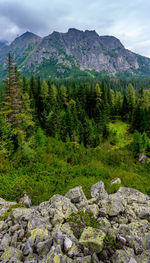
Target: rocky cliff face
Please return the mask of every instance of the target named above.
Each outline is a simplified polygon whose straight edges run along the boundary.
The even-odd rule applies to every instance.
[[[72,28],[66,33],[53,32],[51,35],[41,38],[34,34],[29,32],[27,32],[13,41],[10,46],[0,47],[0,72],[4,71],[8,53],[11,52],[15,60],[21,71],[29,75],[33,73],[42,75],[48,77],[53,76],[51,75],[69,76],[72,71],[79,70],[77,71],[86,70],[94,70],[98,72],[105,72],[110,75],[114,75],[117,73],[126,73],[137,76],[150,76],[150,59],[136,54],[126,49],[125,48],[118,39],[112,36],[100,36],[94,31],[82,31]]]
[[[134,189],[122,187],[114,194],[108,195],[105,190],[103,182],[99,182],[91,187],[91,199],[87,200],[81,187],[76,187],[68,192],[65,196],[55,195],[48,201],[42,203],[36,207],[31,206],[30,199],[25,195],[20,202],[25,204],[26,208],[20,207],[14,203],[8,202],[0,198],[0,213],[1,217],[0,226],[0,261],[4,263],[8,262],[43,263],[130,263],[150,263],[150,197],[141,193]]]

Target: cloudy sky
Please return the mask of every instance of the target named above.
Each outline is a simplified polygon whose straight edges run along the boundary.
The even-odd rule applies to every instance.
[[[150,57],[150,0],[23,0],[0,0],[0,40],[5,40],[12,41],[17,36],[27,31],[30,31],[42,36],[48,35],[54,31],[65,32],[69,30],[67,29],[73,27],[82,30],[88,29],[91,30],[96,30],[99,35],[112,35],[120,39],[126,48],[143,55]]]

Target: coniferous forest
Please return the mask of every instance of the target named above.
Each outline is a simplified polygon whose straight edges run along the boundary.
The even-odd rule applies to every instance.
[[[19,200],[20,196],[26,191],[31,197],[34,204],[47,200],[56,193],[64,194],[71,188],[78,185],[82,186],[88,198],[89,197],[91,185],[102,179],[105,183],[106,188],[109,193],[114,193],[117,189],[118,185],[110,186],[110,181],[116,177],[120,177],[123,186],[134,187],[145,193],[150,194],[150,90],[150,79],[125,79],[107,78],[103,79],[98,77],[94,79],[63,79],[59,80],[43,79],[33,76],[29,79],[21,75],[14,64],[11,55],[9,55],[8,62],[8,74],[6,80],[1,85],[0,110],[0,196],[8,200]],[[143,152],[147,157],[147,161],[143,164],[139,162],[139,156]]]

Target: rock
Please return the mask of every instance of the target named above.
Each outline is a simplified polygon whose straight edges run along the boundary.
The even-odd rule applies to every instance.
[[[107,199],[108,197],[108,195],[105,189],[104,185],[105,184],[101,181],[97,183],[91,187],[91,194],[92,198],[96,198],[96,200],[98,200]]]
[[[4,221],[0,221],[0,232],[7,229],[8,227],[8,226]]]
[[[46,202],[43,202],[39,205],[38,210],[41,214],[41,216],[45,217],[49,216],[49,211],[51,206],[49,201],[44,201]]]
[[[28,208],[32,207],[31,206],[31,201],[30,197],[26,194],[24,194],[24,196],[20,199],[19,203],[23,204]]]
[[[10,232],[14,233],[16,231],[20,229],[20,225],[18,224],[13,225],[10,229]]]
[[[144,249],[146,250],[150,250],[150,232],[148,233],[146,233],[144,237],[143,244]]]
[[[103,247],[103,241],[106,235],[105,233],[100,230],[92,228],[93,227],[88,227],[86,228],[85,228],[79,240],[79,243],[84,246],[89,248],[92,252],[92,253],[96,252],[94,253],[100,253],[102,251]]]
[[[106,199],[102,200],[100,200],[98,204],[100,208],[100,216],[111,216],[109,217],[117,216],[125,211],[125,208],[126,204],[124,200],[120,198],[117,198],[115,194],[111,194],[113,195],[108,195],[110,196]]]
[[[16,202],[10,202],[3,200],[5,199],[0,198],[0,216],[2,216],[12,205],[16,205]]]
[[[65,237],[64,244],[64,249],[66,252],[70,250],[73,244],[73,242],[67,237]]]
[[[137,263],[135,259],[134,258],[134,253],[132,249],[120,250],[122,249],[118,250],[117,250],[113,256],[112,259],[112,263],[126,263],[130,262],[130,263],[134,262],[132,263]],[[134,259],[135,261],[135,262],[133,261]]]
[[[147,161],[148,158],[146,154],[143,152],[144,153],[140,153],[139,158],[139,162],[143,164]]]
[[[117,197],[115,198],[119,198],[127,201],[127,204],[131,204],[134,203],[134,202],[139,204],[140,203],[147,203],[148,200],[150,200],[150,197],[149,196],[144,194],[137,190],[132,188],[122,187],[120,187],[118,191],[114,194]]]
[[[42,242],[39,242],[36,247],[36,250],[39,256],[43,256],[47,255],[50,250],[52,243],[52,239],[50,238]]]
[[[25,230],[23,229],[22,228],[19,232],[19,239],[22,240],[23,240],[23,239],[25,235]]]
[[[89,256],[81,257],[76,258],[73,262],[74,263],[93,263],[91,262],[98,263],[96,261],[92,261],[92,259],[90,255]]]
[[[82,189],[83,188],[79,186],[77,187],[76,187],[72,189],[69,190],[65,196],[65,197],[69,198],[72,203],[79,203],[84,200],[86,201],[87,200],[84,193]]]
[[[43,229],[51,230],[52,228],[52,226],[49,220],[49,217],[47,216],[43,217],[38,213],[31,215],[28,221],[27,229],[28,235],[31,231],[32,230],[38,228],[42,229],[45,230]]]
[[[130,258],[130,259],[129,263],[137,263],[137,262],[134,258]]]
[[[22,220],[29,220],[29,218],[31,215],[33,211],[32,209],[24,208],[15,208],[14,210],[13,208],[10,215],[14,224],[18,224],[21,223]]]
[[[49,236],[48,231],[46,228],[45,230],[41,229],[38,228],[36,229],[31,230],[31,237],[30,235],[31,246],[32,246],[36,243],[42,242],[43,241]]]
[[[121,184],[121,179],[119,178],[113,178],[115,179],[111,180],[111,185],[116,184]]]
[[[12,247],[6,247],[4,252],[2,256],[1,257],[1,261],[2,263],[11,262],[15,262],[19,263],[23,261],[21,260],[22,256],[22,252],[16,248]]]
[[[99,209],[98,205],[94,204],[90,205],[88,205],[88,209],[92,212],[95,218],[97,218],[99,214]]]
[[[55,225],[59,223],[63,223],[63,221],[69,217],[72,212],[76,213],[78,211],[76,207],[71,202],[69,199],[60,195],[54,195],[50,200],[50,205],[51,203],[50,209],[49,211],[52,225]]]
[[[134,203],[133,205],[133,209],[136,214],[139,218],[148,220],[150,223],[150,205],[148,208],[147,204],[143,205]]]
[[[3,248],[8,247],[11,241],[11,236],[10,238],[9,234],[5,234],[2,239],[1,241],[1,245]]]
[[[145,250],[139,258],[139,263],[150,263],[150,250],[146,250],[146,252]]]
[[[44,262],[49,263],[72,263],[72,260],[65,255],[63,255],[62,251],[60,246],[58,244],[58,246],[51,249],[51,250],[46,257],[42,262],[42,263],[46,263]]]

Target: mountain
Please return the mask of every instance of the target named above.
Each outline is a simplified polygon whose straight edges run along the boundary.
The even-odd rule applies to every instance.
[[[8,46],[4,45],[0,50],[0,75],[1,77],[5,75],[7,55],[10,51],[12,55],[21,72],[28,76],[32,74],[39,74],[44,77],[66,77],[86,74],[92,76],[98,72],[102,74],[107,74],[113,76],[119,75],[138,76],[150,76],[150,58],[147,58],[134,53],[126,49],[118,39],[112,36],[100,36],[94,31],[82,31],[72,28],[66,33],[54,32],[46,37],[42,38],[30,32],[27,32],[17,38]]]

